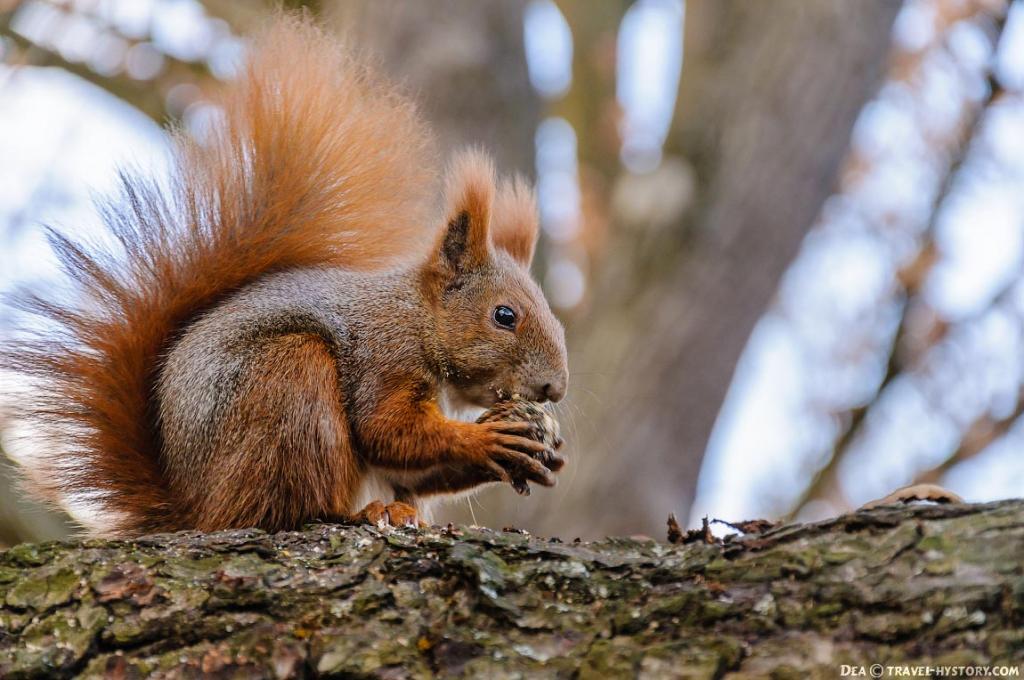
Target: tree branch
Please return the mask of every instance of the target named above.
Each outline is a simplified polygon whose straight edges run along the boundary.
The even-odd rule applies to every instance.
[[[939,464],[927,470],[919,472],[915,478],[914,483],[938,483],[944,474],[956,465],[977,456],[993,443],[1007,434],[1024,414],[1024,388],[1018,394],[1014,409],[1005,417],[995,418],[986,414],[977,419],[966,429],[959,445]]]
[[[719,677],[728,672],[776,677],[835,677],[842,662],[1017,664],[1024,662],[1021,555],[1024,550],[1024,500],[981,505],[886,507],[807,525],[792,525],[709,544],[669,545],[647,540],[614,539],[570,544],[478,529],[385,529],[323,525],[271,536],[255,530],[150,536],[136,540],[22,545],[0,554],[0,675],[6,678],[59,677],[80,673],[88,677],[184,676],[309,677],[428,677],[439,676],[618,677]]]
[[[161,125],[167,124],[173,117],[167,107],[166,94],[173,86],[183,83],[193,83],[202,88],[212,77],[205,63],[183,61],[166,54],[161,53],[165,66],[161,73],[153,80],[139,80],[122,73],[107,76],[94,72],[86,63],[70,61],[56,52],[29,40],[11,29],[10,24],[16,11],[0,12],[0,37],[5,38],[14,49],[14,55],[7,58],[8,63],[41,67],[57,67],[101,88],[136,108]],[[140,42],[134,39],[123,38],[129,43]]]

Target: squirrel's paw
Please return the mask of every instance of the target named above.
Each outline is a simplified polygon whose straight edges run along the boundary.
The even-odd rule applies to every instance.
[[[416,508],[406,503],[398,501],[386,504],[378,500],[371,502],[350,519],[355,523],[366,523],[378,526],[405,526],[414,527],[421,526]]]
[[[488,460],[487,465],[499,480],[509,482],[517,492],[524,495],[529,493],[528,481],[545,486],[555,486],[555,478],[553,473],[563,467],[564,462],[547,444],[531,439],[528,435],[533,426],[527,422],[494,421],[480,424],[485,428],[484,452]]]
[[[478,423],[501,421],[523,423],[527,423],[531,426],[524,434],[530,438],[545,444],[552,450],[559,450],[563,443],[558,422],[546,408],[541,404],[516,397],[495,404],[477,419]]]

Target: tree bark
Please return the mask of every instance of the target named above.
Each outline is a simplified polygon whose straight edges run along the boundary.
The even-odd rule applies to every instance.
[[[396,529],[326,525],[271,536],[255,530],[157,535],[130,541],[24,544],[0,554],[0,676],[5,678],[96,677],[383,677],[688,677],[838,677],[842,665],[1008,665],[1018,669],[1024,660],[1024,500],[977,505],[882,507],[814,524],[786,526],[712,542],[671,545],[650,540],[610,539],[595,543],[564,543],[516,533],[464,528]]]

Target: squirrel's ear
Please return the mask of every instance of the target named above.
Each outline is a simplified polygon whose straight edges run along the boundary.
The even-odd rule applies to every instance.
[[[505,251],[525,268],[529,268],[534,254],[539,233],[539,222],[535,194],[523,177],[516,176],[513,180],[502,182],[496,199],[494,219],[491,236],[495,246]]]
[[[481,152],[470,150],[461,152],[453,159],[447,178],[446,201],[446,226],[442,235],[439,250],[439,256],[443,265],[451,271],[462,271],[484,263],[490,258],[489,236],[491,211],[495,189],[494,169],[490,159]]]

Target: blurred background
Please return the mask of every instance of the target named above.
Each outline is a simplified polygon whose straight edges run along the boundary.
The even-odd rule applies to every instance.
[[[914,481],[937,482],[975,502],[1022,495],[1024,486],[1024,15],[1020,0],[685,0],[325,0],[301,3],[334,31],[360,44],[415,93],[449,149],[474,142],[493,150],[501,170],[528,173],[538,184],[544,234],[534,271],[568,330],[572,379],[569,397],[558,408],[572,460],[556,487],[523,499],[502,486],[447,507],[439,519],[523,528],[564,538],[643,533],[662,538],[668,512],[698,524],[701,517],[815,519],[838,514]],[[100,232],[92,197],[112,190],[120,165],[159,172],[171,122],[200,132],[214,113],[205,98],[217,83],[231,78],[246,50],[244,34],[270,10],[270,3],[230,0],[0,0],[0,289],[62,285],[41,231],[48,224],[87,238]],[[0,473],[0,544],[67,535],[68,519],[19,500],[6,467]],[[18,425],[0,418],[4,447],[13,458],[31,456]],[[17,398],[14,378],[1,375],[0,396]],[[12,312],[0,307],[0,333],[14,327]]]

